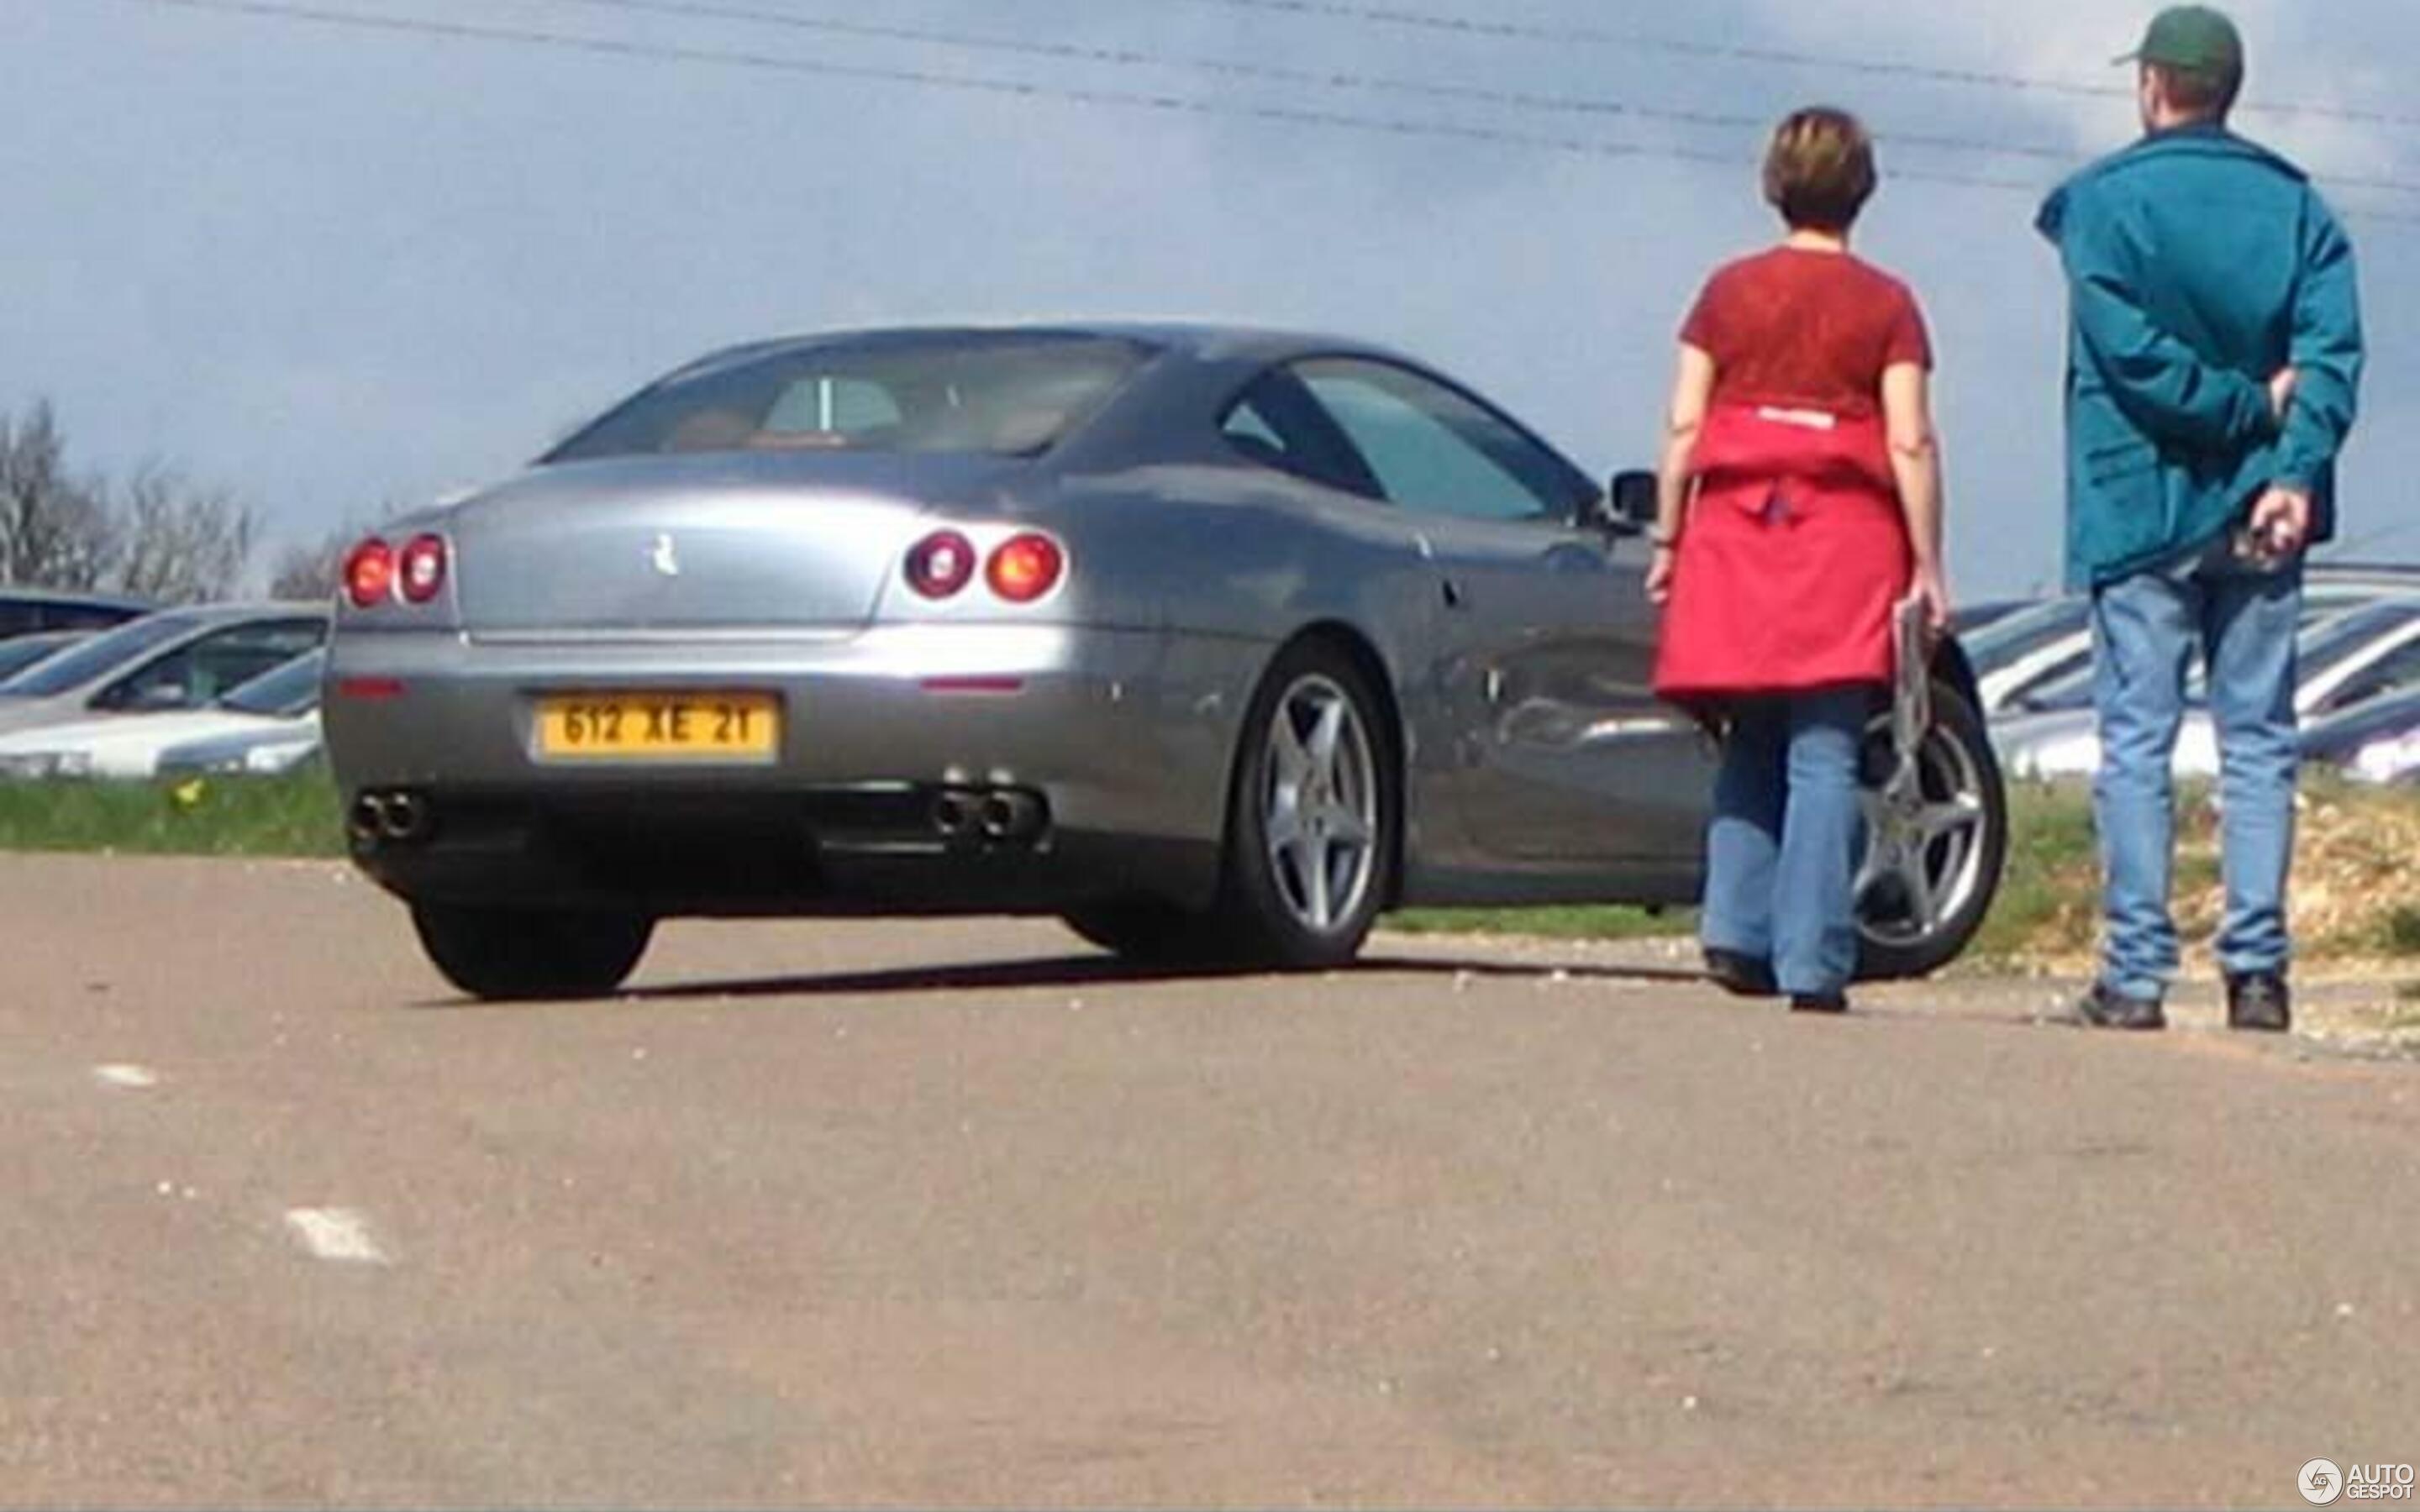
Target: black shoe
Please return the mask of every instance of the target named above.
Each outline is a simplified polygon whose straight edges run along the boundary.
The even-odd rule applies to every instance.
[[[1732,995],[1745,997],[1765,998],[1778,995],[1778,987],[1772,966],[1765,961],[1739,952],[1708,947],[1703,952],[1707,973],[1715,983]]]
[[[1792,1012],[1841,1014],[1849,1011],[1849,1003],[1845,994],[1833,993],[1817,995],[1792,995],[1790,1006]]]
[[[2268,971],[2228,976],[2226,981],[2229,1027],[2233,1029],[2274,1033],[2288,1033],[2291,1026],[2291,994],[2283,975]]]
[[[2102,983],[2098,983],[2074,1006],[2066,1021],[2082,1026],[2132,1031],[2156,1031],[2167,1027],[2161,998],[2136,998],[2120,994]]]

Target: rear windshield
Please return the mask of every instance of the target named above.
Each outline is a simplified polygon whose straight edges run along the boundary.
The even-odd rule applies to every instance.
[[[105,675],[125,663],[195,628],[200,622],[188,616],[170,613],[152,615],[128,623],[29,667],[0,684],[0,697],[46,698],[71,691]]]
[[[1101,405],[1148,355],[1137,343],[1089,336],[1020,333],[814,343],[734,356],[687,368],[637,395],[563,444],[543,460],[553,463],[622,456],[745,451],[844,451],[1028,455],[1044,451]]]
[[[296,717],[318,706],[325,658],[325,651],[314,651],[292,659],[236,687],[222,698],[219,706],[235,712],[276,717]]]

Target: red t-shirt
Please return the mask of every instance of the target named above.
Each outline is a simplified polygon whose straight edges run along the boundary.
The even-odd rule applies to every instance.
[[[1932,355],[1923,316],[1912,292],[1897,279],[1851,255],[1782,247],[1737,261],[1719,270],[1709,282],[1684,325],[1681,340],[1708,353],[1715,363],[1714,400],[1821,409],[1845,416],[1870,416],[1878,411],[1883,373],[1890,366],[1910,363],[1931,368]]]

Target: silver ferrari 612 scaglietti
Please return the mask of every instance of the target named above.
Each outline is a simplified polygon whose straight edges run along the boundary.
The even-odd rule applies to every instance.
[[[1296,334],[1170,325],[858,332],[720,351],[644,389],[506,482],[381,530],[347,562],[323,717],[358,864],[408,903],[428,955],[458,987],[489,997],[590,995],[621,982],[662,917],[982,913],[1057,914],[1090,940],[1135,959],[1311,967],[1348,961],[1381,911],[1399,904],[1694,902],[1711,781],[1709,733],[1650,692],[1656,614],[1643,595],[1642,478],[1603,488],[1507,414],[1427,367],[1370,346]],[[1912,764],[1899,762],[1879,712],[1859,895],[1869,976],[1920,974],[1954,957],[1978,926],[1997,883],[2007,829],[2003,790],[1954,644],[1937,658],[1934,722]]]

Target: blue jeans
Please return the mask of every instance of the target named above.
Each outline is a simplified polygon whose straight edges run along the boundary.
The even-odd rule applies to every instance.
[[[2290,955],[2285,893],[2294,840],[2298,749],[2294,697],[2302,580],[2300,563],[2270,572],[2245,568],[2216,549],[2185,571],[2140,573],[2095,591],[2095,692],[2102,754],[2094,795],[2105,878],[2103,984],[2132,998],[2157,998],[2178,971],[2180,949],[2170,909],[2174,825],[2173,754],[2182,717],[2187,669],[2196,648],[2205,658],[2209,703],[2220,748],[2226,914],[2216,950],[2228,975],[2285,971]]]
[[[1865,688],[1844,688],[1740,701],[1724,751],[1708,840],[1708,873],[1700,935],[1706,947],[1771,962],[1782,992],[1796,995],[1832,995],[1846,989],[1858,957],[1853,877],[1862,833],[1857,759],[1874,695]]]

